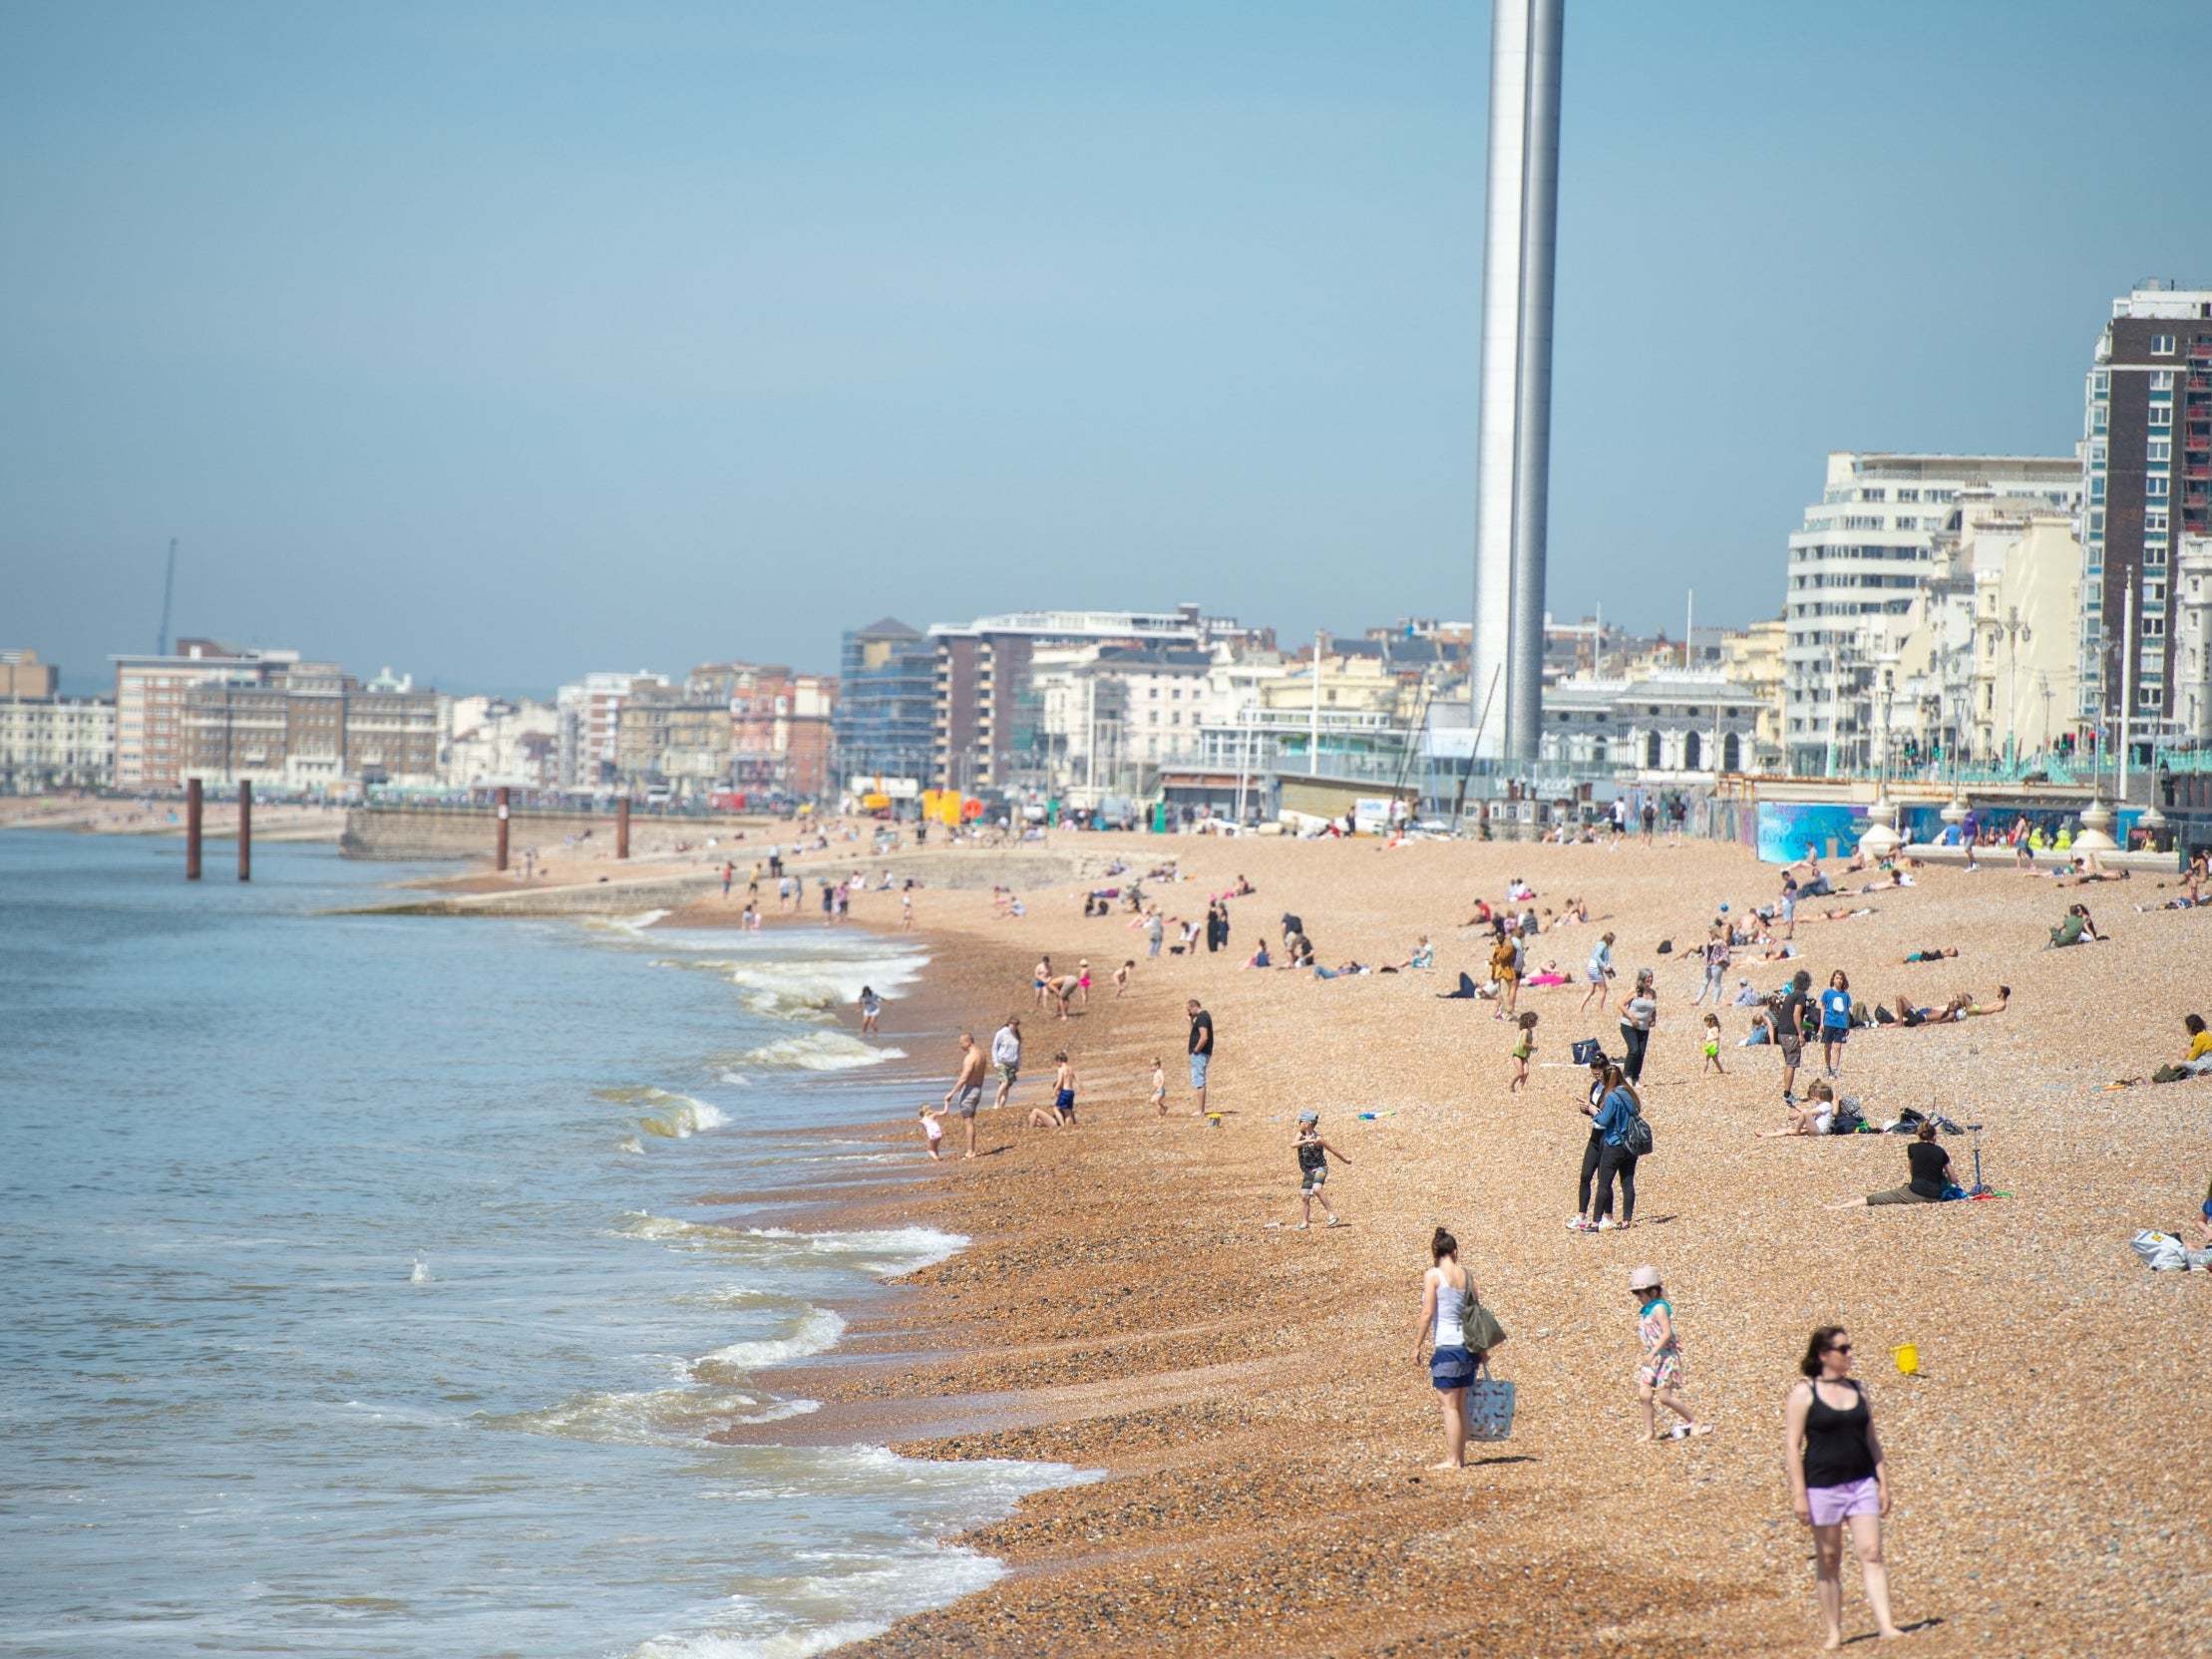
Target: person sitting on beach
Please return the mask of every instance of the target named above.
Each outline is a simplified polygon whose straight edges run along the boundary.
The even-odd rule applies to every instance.
[[[1747,977],[1739,977],[1736,991],[1731,1001],[1731,1006],[1740,1007],[1759,1007],[1764,1000],[1751,984]]]
[[[2050,931],[2048,948],[2061,948],[2084,942],[2099,942],[2101,938],[2085,905],[2077,902],[2069,906],[2060,924]]]
[[[1917,1129],[1915,1141],[1906,1148],[1911,1177],[1906,1185],[1873,1193],[1860,1200],[1850,1200],[1825,1206],[1832,1210],[1850,1209],[1864,1206],[1936,1202],[1942,1199],[1947,1188],[1955,1184],[1949,1154],[1937,1142],[1937,1126],[1933,1120],[1924,1120]]]
[[[1428,936],[1424,934],[1418,937],[1415,947],[1405,966],[1410,970],[1428,970],[1434,967],[1434,951]]]
[[[1480,926],[1487,928],[1493,923],[1494,913],[1486,900],[1477,896],[1473,912],[1467,920],[1460,925],[1464,928]]]
[[[1816,1081],[1809,1088],[1804,1103],[1784,1103],[1789,1122],[1786,1128],[1756,1131],[1757,1138],[1765,1139],[1828,1135],[1834,1132],[1837,1115],[1833,1093],[1826,1081]]]
[[[2162,1065],[2147,1078],[2137,1077],[2119,1080],[2105,1086],[2106,1089],[2117,1089],[2149,1083],[2164,1084],[2212,1074],[2212,1033],[2202,1015],[2190,1012],[2182,1021],[2189,1040],[2188,1048],[2179,1062]]]
[[[1257,890],[1241,872],[1236,878],[1236,884],[1232,890],[1232,896],[1246,896],[1253,895]]]
[[[1560,926],[1587,924],[1590,920],[1586,903],[1581,898],[1569,898],[1553,925]]]
[[[1907,954],[1902,960],[1906,965],[1956,958],[1959,954],[1957,947],[1922,947]]]
[[[1254,951],[1243,965],[1244,967],[1264,969],[1273,965],[1266,940],[1262,938]]]

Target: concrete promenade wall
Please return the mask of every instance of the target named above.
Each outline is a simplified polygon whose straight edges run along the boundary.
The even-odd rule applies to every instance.
[[[493,858],[496,838],[496,814],[492,808],[429,808],[359,807],[348,810],[340,846],[345,856],[367,859]],[[673,852],[680,841],[697,848],[711,835],[733,857],[758,842],[763,857],[767,846],[779,841],[788,846],[798,835],[797,828],[754,819],[653,816],[633,809],[630,837],[632,856],[644,857]],[[511,814],[511,855],[518,859],[527,846],[549,851],[559,847],[565,836],[589,833],[594,843],[611,846],[616,829],[612,813],[517,808]],[[746,841],[734,840],[743,831]]]

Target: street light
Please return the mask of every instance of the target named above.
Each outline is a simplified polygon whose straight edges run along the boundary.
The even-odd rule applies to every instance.
[[[2023,638],[2031,638],[2031,629],[2022,621],[2018,605],[2008,606],[2008,618],[2001,626],[2008,639],[2009,682],[2007,751],[2009,768],[2017,767],[2019,756],[2017,741],[2018,707],[2017,697],[2018,681],[2018,645]]]

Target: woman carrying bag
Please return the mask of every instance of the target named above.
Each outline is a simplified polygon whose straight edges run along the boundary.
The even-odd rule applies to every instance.
[[[1433,1265],[1424,1274],[1422,1304],[1416,1327],[1415,1361],[1421,1363],[1423,1344],[1433,1344],[1427,1362],[1431,1383],[1439,1393],[1447,1457],[1433,1468],[1445,1471],[1464,1467],[1468,1432],[1467,1395],[1489,1350],[1505,1340],[1504,1330],[1481,1302],[1472,1278],[1458,1261],[1458,1241],[1445,1227],[1436,1227],[1431,1243]]]

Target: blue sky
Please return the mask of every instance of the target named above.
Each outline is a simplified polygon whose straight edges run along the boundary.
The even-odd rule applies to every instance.
[[[1021,605],[1200,603],[1295,631],[1469,611],[1488,9],[1478,4],[764,4],[0,2],[0,643],[37,645],[89,687],[111,651],[152,648],[166,538],[182,538],[177,629],[410,669],[447,687],[546,688],[587,670],[749,657],[833,667],[839,629],[890,612],[920,624]],[[2185,136],[2212,54],[2212,6],[2140,3],[1796,5],[1569,0],[1550,587],[1554,611],[1671,624],[1694,585],[1700,618],[1740,621],[1779,610],[1782,547],[1833,447],[2066,453],[2078,427],[2081,371],[2111,296],[2146,274],[2212,285],[2212,197]]]

